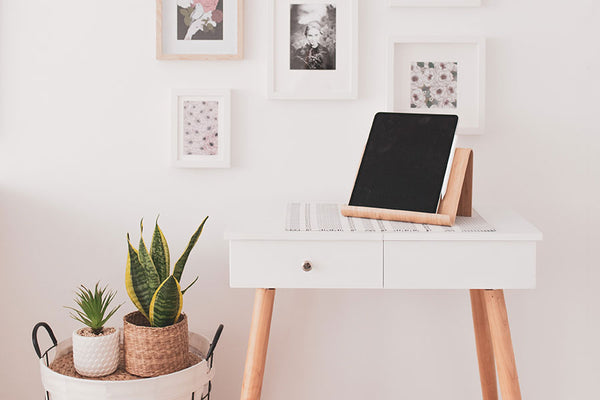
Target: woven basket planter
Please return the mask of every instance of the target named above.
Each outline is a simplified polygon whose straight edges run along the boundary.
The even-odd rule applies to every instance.
[[[187,316],[183,313],[178,322],[173,325],[161,328],[151,327],[146,319],[138,310],[137,311],[124,316],[124,338],[125,370],[131,374],[142,377],[154,377],[179,371],[189,366],[189,345]]]

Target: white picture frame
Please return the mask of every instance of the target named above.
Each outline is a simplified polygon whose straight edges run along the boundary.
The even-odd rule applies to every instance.
[[[395,36],[390,38],[388,50],[388,75],[387,110],[393,112],[421,113],[432,114],[455,114],[459,116],[456,133],[463,135],[475,135],[484,133],[485,123],[485,65],[486,53],[485,38],[477,36],[445,37],[403,37]],[[456,70],[454,86],[454,99],[448,108],[436,108],[442,106],[435,104],[416,102],[412,98],[414,86],[412,70],[417,66],[412,64],[420,62],[436,62],[436,69],[440,62],[452,64]],[[430,89],[424,85],[423,89]]]
[[[353,99],[357,98],[358,76],[358,4],[356,0],[270,0],[269,17],[270,30],[267,96],[271,99]],[[296,48],[301,38],[299,32],[304,31],[305,36],[310,22],[304,21],[297,7],[335,7],[335,18],[334,29],[335,40],[333,50],[327,54],[334,54],[333,68],[308,68],[300,69],[295,61],[300,59],[295,52],[302,51],[301,46]],[[322,27],[327,32],[321,38],[325,37],[331,47],[331,28],[326,22]],[[310,12],[300,9],[308,18],[312,18]],[[330,21],[329,17],[323,17],[320,21]]]
[[[388,5],[392,7],[480,7],[482,2],[481,0],[388,0]]]
[[[231,91],[227,89],[172,89],[172,127],[171,150],[172,166],[182,168],[230,168],[231,133],[230,118]]]

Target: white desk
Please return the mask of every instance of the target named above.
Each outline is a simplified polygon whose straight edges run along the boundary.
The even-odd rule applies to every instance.
[[[288,232],[284,230],[283,218],[269,221],[262,219],[240,229],[225,234],[230,243],[230,286],[236,288],[256,288],[255,301],[241,399],[246,400],[259,400],[261,392],[274,298],[276,288],[349,288],[412,289],[470,289],[483,400],[497,400],[496,368],[503,400],[516,400],[521,398],[504,298],[503,289],[535,288],[536,242],[542,240],[542,234],[533,226],[515,213],[504,209],[477,208],[480,214],[495,228],[496,232],[410,232],[406,233],[310,232]]]

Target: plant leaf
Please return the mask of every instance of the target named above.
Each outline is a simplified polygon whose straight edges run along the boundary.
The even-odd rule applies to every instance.
[[[197,276],[192,283],[191,283],[183,290],[182,291],[182,295],[186,293],[185,292],[200,278]]]
[[[159,275],[146,247],[143,237],[143,219],[140,223],[140,237],[138,253],[140,263],[141,263],[147,275],[147,280],[151,290],[152,290],[153,295],[156,290],[162,281],[160,280]]]
[[[150,322],[152,327],[163,327],[171,325],[175,323],[179,317],[182,307],[183,299],[179,283],[175,277],[171,275],[160,285],[153,297],[150,306]]]
[[[170,257],[168,245],[165,237],[162,231],[158,225],[158,217],[157,217],[150,250],[150,256],[158,273],[160,282],[162,282],[167,279],[170,273]]]
[[[111,311],[108,314],[102,321],[101,323],[102,327],[114,314],[124,303],[121,303]]]
[[[154,287],[158,287],[158,275],[155,270],[146,270],[139,259],[138,252],[131,244],[129,236],[127,234],[128,248],[128,254],[126,270],[126,287],[129,297],[143,315],[149,320],[149,306],[155,291]]]
[[[116,292],[112,291],[107,291],[108,287],[101,288],[97,282],[93,292],[83,285],[79,287],[74,300],[80,309],[76,309],[72,307],[64,306],[73,311],[70,315],[72,318],[90,327],[94,334],[99,334],[102,330],[104,325],[113,314],[119,309],[121,305],[116,307],[105,317],[108,307],[114,298]]]
[[[192,236],[189,242],[187,247],[175,265],[173,272],[173,276],[177,279],[178,283],[181,279],[184,268],[190,253],[197,241],[202,232],[204,225],[208,218],[208,215],[202,222],[196,231]]]

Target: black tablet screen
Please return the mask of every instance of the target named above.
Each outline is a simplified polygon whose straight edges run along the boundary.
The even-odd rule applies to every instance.
[[[454,134],[458,119],[457,115],[408,114],[400,113],[376,113],[372,126],[349,204],[353,206],[359,206],[436,213],[443,181],[451,150]]]

